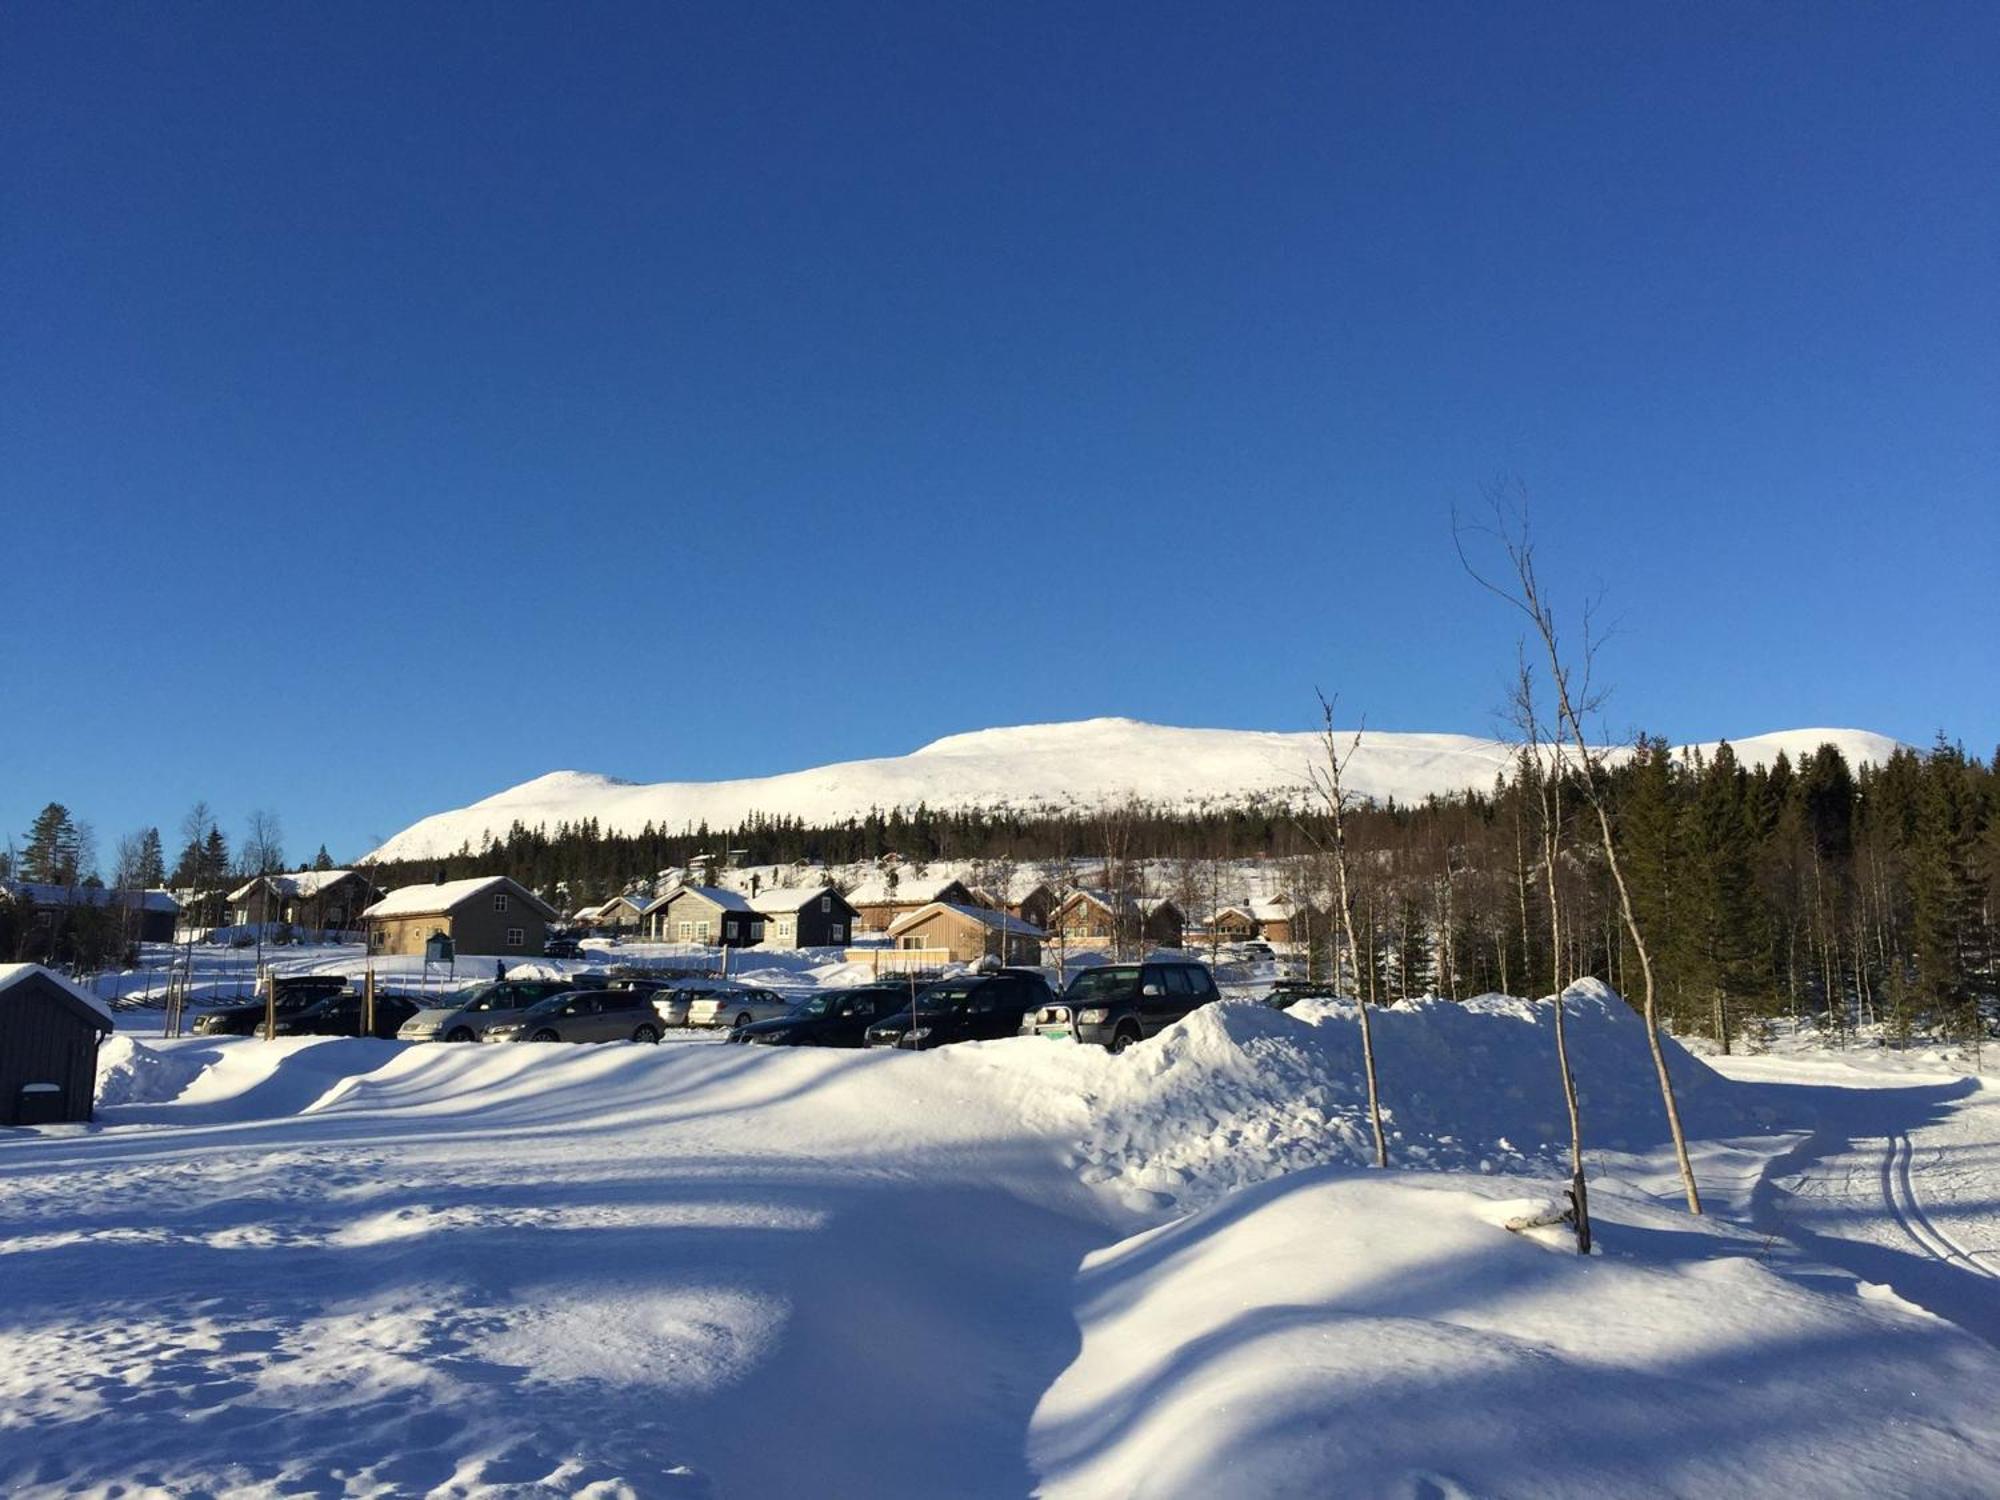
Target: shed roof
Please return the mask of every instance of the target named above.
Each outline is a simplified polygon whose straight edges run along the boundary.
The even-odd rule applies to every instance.
[[[36,975],[42,976],[76,1002],[90,1011],[106,1031],[112,1029],[114,1023],[111,1011],[101,1000],[85,991],[66,978],[38,964],[26,963],[0,964],[0,1001],[4,1001],[10,991]]]
[[[502,888],[526,901],[546,919],[557,919],[559,913],[508,877],[496,876],[407,886],[390,892],[363,912],[364,917],[387,918],[447,913],[468,900]]]

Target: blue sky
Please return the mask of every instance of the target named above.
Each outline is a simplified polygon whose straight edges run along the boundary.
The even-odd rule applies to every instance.
[[[1607,591],[1611,727],[1695,739],[1819,723],[2000,742],[2000,111],[2000,12],[1989,6],[750,6],[11,6],[0,18],[0,528],[14,628],[0,698],[0,825],[17,836],[43,801],[62,799],[111,840],[209,798],[233,834],[253,806],[279,810],[294,854],[352,856],[416,817],[562,766],[648,779],[749,775],[880,753],[989,724],[1120,714],[1179,724],[1304,728],[1319,683],[1383,728],[1489,731],[1504,690],[1514,627],[1458,573],[1448,516],[1506,475],[1528,487],[1549,577],[1567,599]]]

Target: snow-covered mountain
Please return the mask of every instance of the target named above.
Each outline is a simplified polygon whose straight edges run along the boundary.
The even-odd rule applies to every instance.
[[[529,827],[595,818],[605,831],[637,832],[649,823],[670,830],[732,827],[754,812],[824,824],[895,807],[1036,809],[1093,806],[1131,796],[1153,804],[1192,808],[1300,795],[1320,744],[1314,733],[1178,728],[1114,717],[1066,723],[998,728],[944,737],[907,755],[839,763],[762,778],[726,781],[633,783],[589,772],[555,771],[462,808],[430,815],[387,840],[369,859],[425,859],[502,836],[516,820]],[[1348,768],[1347,783],[1359,796],[1403,801],[1490,785],[1514,753],[1504,743],[1469,736],[1368,731]],[[1799,729],[1731,741],[1741,760],[1766,763],[1783,750],[1795,760],[1830,741],[1853,763],[1883,761],[1898,745],[1892,738],[1856,729]]]

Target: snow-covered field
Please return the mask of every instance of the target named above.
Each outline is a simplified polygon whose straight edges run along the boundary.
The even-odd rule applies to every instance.
[[[2000,1492],[2000,1108],[1978,1080],[1804,1055],[1673,1061],[1712,1212],[1699,1221],[1680,1211],[1639,1025],[1616,997],[1584,985],[1568,1001],[1593,1160],[1600,1254],[1579,1259],[1559,1231],[1502,1227],[1558,1192],[1564,1132],[1545,1002],[1420,1002],[1376,1015],[1395,1171],[1369,1170],[1355,1027],[1347,1007],[1216,1005],[1120,1058],[1034,1038],[894,1055],[723,1046],[419,1047],[351,1040],[108,1042],[98,1125],[0,1133],[0,1490],[9,1493],[876,1496],[1989,1495]]]

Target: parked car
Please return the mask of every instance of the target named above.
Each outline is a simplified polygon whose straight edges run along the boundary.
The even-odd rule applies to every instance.
[[[1271,1008],[1285,1011],[1305,999],[1320,999],[1337,1000],[1342,998],[1336,987],[1327,983],[1306,981],[1302,979],[1280,979],[1257,1002]]]
[[[277,1018],[276,1029],[278,1035],[312,1035],[357,1037],[363,1035],[364,997],[360,992],[349,990],[323,998],[302,1010]],[[401,1028],[418,1010],[420,1001],[408,996],[378,992],[375,998],[374,1026],[367,1034],[382,1039],[393,1039]]]
[[[572,990],[553,996],[488,1027],[481,1040],[487,1043],[514,1042],[598,1042],[627,1040],[653,1044],[660,1039],[662,1026],[648,995],[634,990]]]
[[[729,1033],[729,1042],[745,1044],[863,1047],[869,1026],[908,1007],[910,996],[907,986],[869,985],[843,990],[826,990],[794,1005],[784,1016],[736,1027]]]
[[[996,973],[939,981],[920,988],[915,998],[897,1013],[867,1029],[866,1046],[924,1050],[956,1042],[1011,1037],[1022,1030],[1025,1018],[1054,1003],[1055,996],[1039,973],[1023,970],[1006,970]]]
[[[554,958],[578,958],[582,957],[579,941],[574,935],[564,934],[554,934],[546,937],[543,946],[543,956]]]
[[[684,1024],[691,1027],[712,1028],[747,1026],[753,1022],[780,1018],[791,1009],[792,1001],[769,990],[716,982],[701,988],[700,993],[691,996]]]
[[[576,980],[560,981],[531,980],[488,983],[454,993],[443,1006],[428,1006],[413,1013],[396,1034],[404,1041],[429,1041],[468,1042],[480,1039],[487,1028],[498,1021],[514,1018],[519,1012],[550,997],[576,989]]]
[[[1211,971],[1201,963],[1160,961],[1141,964],[1114,964],[1085,970],[1070,983],[1059,1002],[1045,1006],[1022,1022],[1021,1033],[1098,1044],[1116,1053],[1182,1019],[1196,1007],[1220,999]]]
[[[349,981],[339,974],[279,977],[276,982],[275,1012],[280,1020],[298,1013],[347,988]],[[210,1010],[196,1017],[190,1028],[195,1035],[256,1035],[263,1027],[267,1011],[266,1000],[260,996],[254,1000]]]

